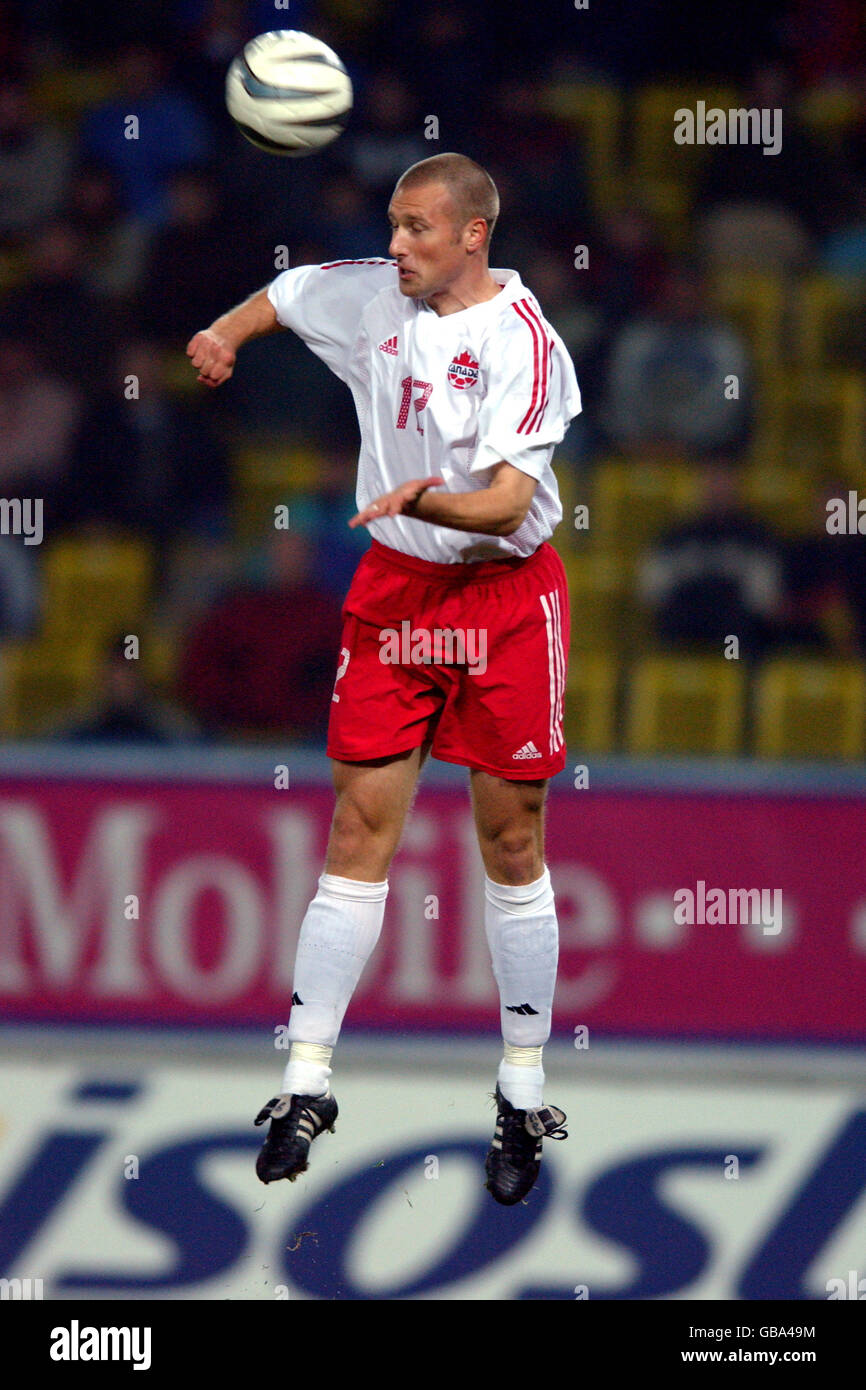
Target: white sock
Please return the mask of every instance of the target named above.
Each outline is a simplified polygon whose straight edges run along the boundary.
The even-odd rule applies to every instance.
[[[292,1042],[290,1050],[289,1060],[285,1069],[281,1090],[282,1094],[294,1095],[327,1096],[329,1092],[329,1080],[331,1073],[329,1064],[333,1049],[328,1046],[299,1042]]]
[[[543,1069],[541,1047],[521,1048],[504,1043],[504,1058],[500,1063],[497,1080],[502,1094],[516,1109],[537,1109],[542,1105],[545,1076]]]
[[[283,1082],[283,1093],[316,1095],[327,1093],[330,1055],[336,1043],[348,1004],[381,933],[389,882],[367,883],[322,873],[317,894],[308,907],[299,936],[293,979],[294,1000],[287,1033],[292,1044]],[[298,1044],[316,1045],[320,1051],[296,1050]]]
[[[500,996],[502,1033],[507,1053],[500,1066],[499,1083],[503,1094],[517,1109],[537,1108],[542,1102],[544,1076],[540,1054],[532,1057],[531,1052],[542,1047],[550,1035],[553,998],[558,960],[558,929],[553,891],[547,867],[539,879],[528,885],[501,885],[485,877],[485,928]]]

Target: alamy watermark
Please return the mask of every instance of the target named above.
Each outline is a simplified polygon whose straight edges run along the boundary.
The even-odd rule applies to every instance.
[[[764,935],[778,935],[782,929],[782,889],[732,888],[727,890],[716,888],[707,889],[705,880],[698,880],[695,889],[681,888],[674,892],[674,922],[679,925],[709,924],[762,926]]]
[[[411,665],[466,665],[470,674],[483,674],[487,668],[487,633],[485,629],[438,629],[413,628],[410,620],[403,620],[400,629],[386,627],[379,632],[380,647],[379,659],[384,664]]]
[[[728,145],[745,144],[762,145],[764,156],[778,154],[782,147],[782,121],[783,113],[781,108],[732,108],[726,111],[722,108],[712,107],[708,109],[704,101],[698,100],[695,110],[681,107],[674,112],[674,142],[680,145]]]
[[[43,498],[0,498],[0,535],[22,535],[26,545],[40,545],[43,538]]]
[[[860,498],[856,490],[848,490],[847,497],[837,497],[829,498],[826,503],[827,518],[825,523],[827,533],[832,535],[847,534],[866,534],[866,498]]]

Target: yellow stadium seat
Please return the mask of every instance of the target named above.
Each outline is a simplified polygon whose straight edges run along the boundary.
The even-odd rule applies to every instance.
[[[633,551],[643,548],[660,534],[692,513],[696,500],[696,483],[692,471],[682,463],[649,463],[614,460],[599,465],[594,482],[592,504],[590,510],[590,538],[599,548]]]
[[[693,234],[690,215],[693,201],[693,192],[685,178],[659,177],[646,176],[634,181],[633,200],[647,212],[658,230],[660,238],[665,250],[673,254],[690,251]]]
[[[122,631],[137,632],[146,615],[152,580],[153,564],[150,546],[146,541],[106,536],[87,540],[63,539],[52,546],[44,559],[44,633],[48,640],[73,642],[77,639],[94,646]]]
[[[741,749],[746,685],[745,676],[737,661],[728,661],[721,657],[652,655],[641,659],[632,670],[628,692],[625,738],[627,752],[635,756],[676,755],[736,755]]]
[[[860,759],[866,751],[866,669],[861,663],[779,658],[768,661],[757,674],[754,690],[754,742],[756,755],[766,758],[803,758]]]
[[[627,558],[615,553],[587,552],[581,554],[567,553],[562,557],[568,580],[571,617],[571,646],[574,651],[616,649],[623,643],[631,586],[631,566]]]
[[[677,144],[674,139],[676,112],[684,108],[696,113],[698,101],[705,103],[705,111],[718,107],[726,111],[741,104],[737,92],[729,88],[711,88],[704,84],[688,85],[665,84],[647,86],[636,93],[632,127],[634,131],[634,160],[637,173],[642,178],[669,178],[673,175],[691,176],[714,147],[704,144]]]
[[[590,198],[595,214],[603,216],[613,205],[622,182],[620,166],[620,144],[622,125],[622,112],[620,95],[616,89],[603,83],[565,82],[553,84],[541,94],[540,105],[546,113],[571,125],[583,138]]]
[[[784,283],[778,278],[753,272],[737,272],[726,270],[715,277],[711,289],[712,302],[728,321],[743,334],[758,372],[762,374],[779,370],[782,362],[782,346],[786,304]]]
[[[606,754],[613,750],[615,742],[618,674],[616,659],[602,652],[571,652],[564,704],[564,725],[566,741],[570,758],[583,752],[591,754]]]
[[[88,110],[111,98],[116,92],[118,85],[118,75],[115,68],[85,69],[78,67],[48,69],[39,76],[34,85],[33,92],[34,100],[40,112],[56,123],[73,125]]]
[[[814,528],[815,514],[815,482],[812,476],[800,470],[756,466],[752,465],[745,470],[741,479],[740,496],[747,510],[776,532],[786,536],[806,534]]]
[[[864,480],[863,446],[866,435],[866,378],[856,371],[827,370],[783,374],[767,394],[757,416],[758,425],[753,446],[753,458],[784,468],[801,468],[808,471],[822,470],[830,475],[845,477],[854,487]]]
[[[812,134],[830,144],[838,147],[862,118],[862,98],[853,86],[837,83],[833,85],[811,87],[803,92],[798,103],[798,117]]]
[[[286,442],[254,441],[241,446],[234,455],[233,470],[235,487],[234,510],[236,536],[244,542],[259,538],[266,528],[274,527],[275,507],[282,505],[290,507],[292,498],[303,492],[314,490],[320,471],[320,455],[314,450]]]
[[[803,280],[796,288],[793,329],[798,362],[802,368],[821,368],[844,360],[846,340],[859,333],[866,301],[866,284],[855,280],[838,279],[825,275],[813,275]]]
[[[92,694],[96,678],[95,653],[86,649],[69,649],[36,641],[5,643],[0,651],[0,729],[6,737],[16,738],[43,733],[68,720]]]
[[[555,534],[554,545],[565,550],[576,548],[587,535],[586,529],[575,529],[575,508],[581,503],[588,500],[586,496],[586,486],[574,466],[563,462],[555,462],[552,468],[556,477],[563,514],[562,521]]]

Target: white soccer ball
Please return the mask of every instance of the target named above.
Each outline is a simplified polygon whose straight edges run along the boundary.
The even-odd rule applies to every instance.
[[[226,82],[226,102],[229,113],[245,137],[261,149],[281,155],[297,156],[309,154],[331,143],[342,132],[353,105],[352,83],[338,55],[321,40],[297,30],[268,31],[249,41],[229,66]]]

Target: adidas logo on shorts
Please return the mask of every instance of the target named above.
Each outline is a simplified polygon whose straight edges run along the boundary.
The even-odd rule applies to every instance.
[[[534,743],[530,740],[519,750],[512,755],[512,759],[530,759],[539,758],[543,756],[541,752],[535,747]]]

